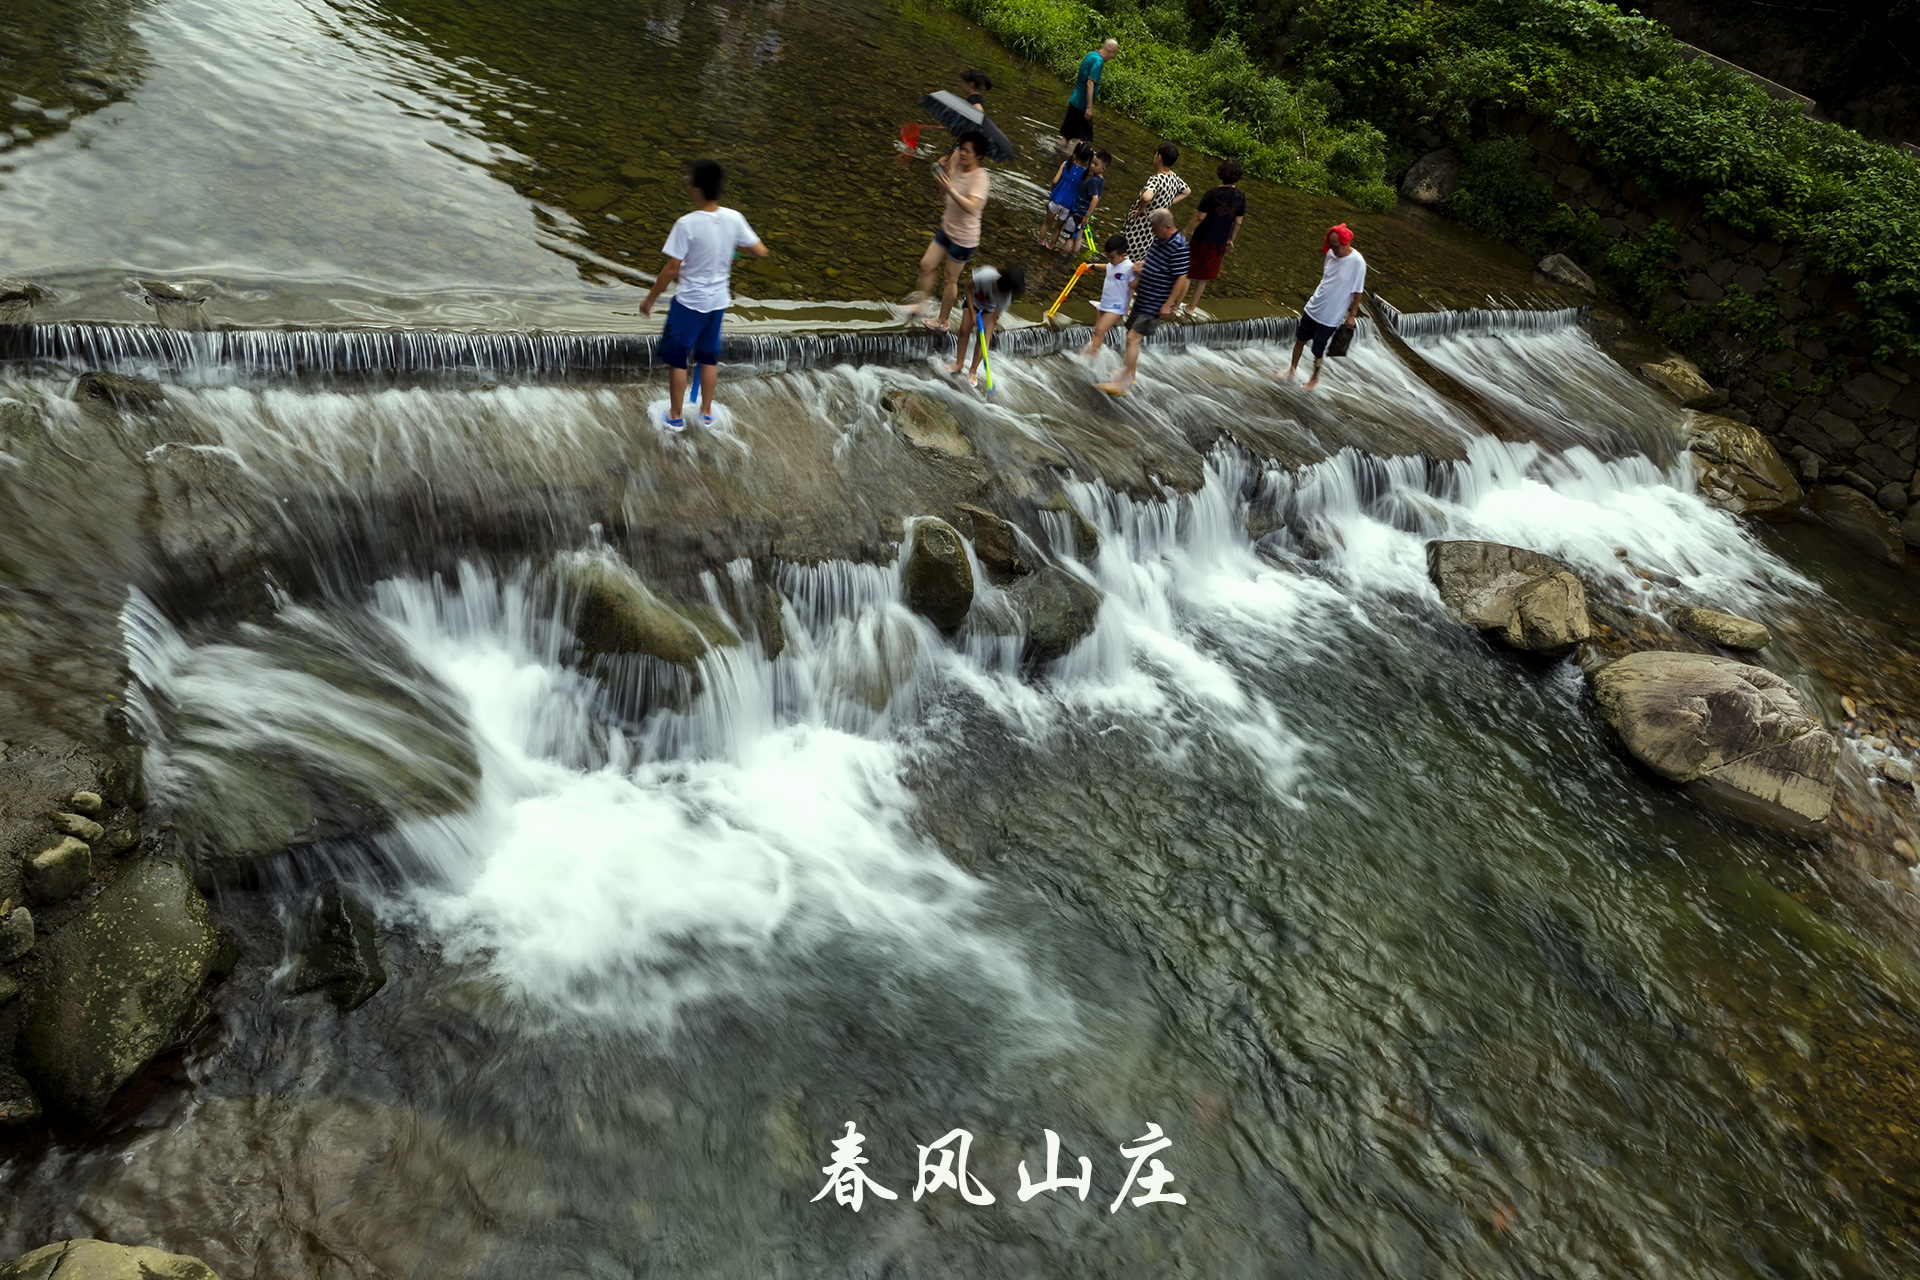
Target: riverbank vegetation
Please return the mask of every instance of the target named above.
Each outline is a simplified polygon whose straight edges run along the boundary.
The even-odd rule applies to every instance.
[[[1422,151],[1441,142],[1461,146],[1470,160],[1456,211],[1463,219],[1532,248],[1570,250],[1601,266],[1628,302],[1655,291],[1669,265],[1657,248],[1676,239],[1656,228],[1646,240],[1608,244],[1590,218],[1560,206],[1499,141],[1498,119],[1516,111],[1553,124],[1645,198],[1700,202],[1709,217],[1752,237],[1803,246],[1810,265],[1848,281],[1861,305],[1866,339],[1882,353],[1920,353],[1920,163],[1839,125],[1808,119],[1796,103],[1775,100],[1744,78],[1696,59],[1659,24],[1594,0],[1185,0],[1098,0],[1097,8],[1071,0],[947,0],[1021,52],[1069,76],[1079,57],[1107,33],[1121,39],[1125,52],[1108,73],[1110,102],[1175,140],[1243,155],[1257,173],[1311,189],[1337,191],[1369,208],[1383,208],[1382,189]]]

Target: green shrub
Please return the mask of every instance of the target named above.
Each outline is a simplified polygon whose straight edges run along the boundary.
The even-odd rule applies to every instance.
[[[1126,52],[1102,77],[1101,103],[1131,116],[1169,140],[1240,158],[1249,172],[1311,191],[1339,193],[1367,210],[1392,208],[1395,193],[1385,179],[1387,139],[1372,123],[1336,124],[1329,110],[1338,97],[1324,86],[1296,85],[1266,72],[1252,60],[1238,35],[1224,32],[1196,51],[1183,43],[1193,31],[1186,7],[1165,0],[1143,7],[1134,0],[1115,0],[1104,13],[1072,0],[943,0],[999,37],[1007,46],[1070,79],[1083,55],[1109,34],[1120,40]]]
[[[1532,169],[1529,150],[1523,139],[1500,137],[1464,147],[1466,165],[1450,209],[1455,217],[1469,225],[1506,239],[1521,239],[1536,228],[1554,205],[1548,184]]]

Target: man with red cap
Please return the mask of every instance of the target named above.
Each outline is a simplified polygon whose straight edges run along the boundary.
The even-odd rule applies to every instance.
[[[1311,343],[1314,356],[1313,371],[1304,389],[1311,391],[1316,387],[1328,342],[1342,326],[1354,325],[1365,285],[1366,265],[1364,257],[1352,247],[1353,233],[1344,223],[1329,228],[1323,243],[1323,275],[1316,290],[1307,302],[1298,328],[1290,366],[1283,378],[1288,381],[1294,377],[1304,349]]]

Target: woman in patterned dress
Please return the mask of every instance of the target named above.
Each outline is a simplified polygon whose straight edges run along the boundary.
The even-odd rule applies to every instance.
[[[1142,263],[1154,242],[1150,219],[1156,209],[1168,209],[1190,195],[1192,189],[1172,170],[1179,157],[1179,149],[1174,143],[1161,143],[1155,153],[1155,171],[1141,191],[1130,211],[1122,229],[1128,243],[1129,258],[1137,264]]]

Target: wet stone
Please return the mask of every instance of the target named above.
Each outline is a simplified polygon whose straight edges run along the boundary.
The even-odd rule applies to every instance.
[[[1906,541],[1901,529],[1873,499],[1851,487],[1843,485],[1821,485],[1814,488],[1809,507],[1839,538],[1883,563],[1897,566],[1904,562]]]
[[[1678,613],[1675,620],[1681,630],[1697,639],[1726,648],[1740,650],[1759,650],[1771,643],[1771,633],[1763,624],[1740,616],[1705,608],[1685,608]]]
[[[42,1104],[27,1080],[4,1059],[0,1059],[0,1129],[24,1126],[38,1120],[43,1112]],[[0,1270],[0,1278],[10,1273],[6,1270]]]
[[[1025,624],[1026,636],[1023,657],[1028,662],[1050,662],[1064,656],[1095,628],[1103,599],[1099,591],[1068,570],[1050,564],[1029,575],[1020,578],[1007,588],[1008,596]]]
[[[8,963],[25,955],[33,948],[35,940],[35,924],[28,908],[21,906],[13,909],[0,919],[0,963]]]
[[[82,815],[66,812],[56,812],[53,816],[54,825],[65,834],[90,843],[100,840],[105,833],[105,828],[95,821]]]
[[[105,809],[104,799],[97,793],[89,791],[75,791],[69,799],[69,808],[75,813],[92,818],[98,818]]]
[[[974,593],[973,575],[960,534],[944,521],[930,517],[917,521],[913,526],[911,544],[901,576],[906,605],[944,630],[953,630],[963,622],[971,606]]]
[[[152,857],[128,865],[82,917],[48,940],[45,969],[21,1033],[21,1060],[43,1099],[84,1120],[99,1114],[118,1090],[176,1037],[222,950],[207,907],[184,863]]]
[[[376,924],[370,910],[351,891],[336,883],[323,890],[308,907],[301,931],[301,955],[288,989],[295,994],[322,990],[337,1010],[345,1014],[360,1007],[386,984],[387,976],[380,958]]]
[[[34,900],[43,903],[57,903],[72,897],[83,889],[92,877],[92,856],[90,847],[80,840],[68,836],[55,845],[28,858],[23,865],[23,878]]]

